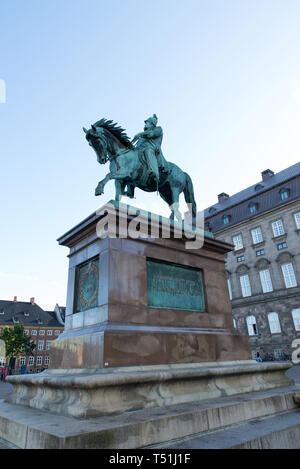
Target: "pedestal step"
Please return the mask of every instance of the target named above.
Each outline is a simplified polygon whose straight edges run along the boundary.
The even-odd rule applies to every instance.
[[[187,444],[195,445],[202,444],[206,447],[214,447],[214,438],[219,438],[218,443],[219,447],[243,447],[238,445],[275,444],[279,441],[283,446],[290,439],[290,445],[298,444],[299,439],[300,414],[298,405],[294,402],[294,395],[300,389],[295,387],[284,388],[243,394],[198,402],[151,408],[115,415],[84,419],[74,418],[0,401],[0,438],[3,438],[21,448],[41,449],[45,448],[72,449],[86,449],[95,448],[122,449],[145,448],[151,446],[167,448]],[[245,440],[233,440],[234,430],[236,435],[245,435]],[[250,433],[249,429],[254,428],[256,424],[262,433]],[[252,422],[262,418],[263,425]]]
[[[300,409],[294,411],[249,421],[243,424],[234,425],[221,430],[201,434],[167,443],[151,446],[151,448],[178,449],[300,449]]]

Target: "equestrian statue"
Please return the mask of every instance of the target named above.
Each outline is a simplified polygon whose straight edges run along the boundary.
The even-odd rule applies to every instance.
[[[173,163],[165,160],[161,148],[163,133],[162,128],[157,125],[157,116],[155,115],[145,120],[144,131],[138,133],[131,141],[123,129],[111,120],[102,119],[93,124],[89,130],[83,128],[89,145],[95,150],[99,164],[110,163],[110,172],[98,184],[95,191],[96,196],[103,194],[105,184],[111,180],[115,180],[115,199],[120,201],[123,194],[133,199],[135,187],[148,192],[158,192],[163,200],[168,203],[171,210],[171,221],[175,216],[179,222],[183,219],[179,210],[179,196],[183,191],[186,203],[190,204],[193,219],[196,217],[196,205],[193,186],[190,176]]]

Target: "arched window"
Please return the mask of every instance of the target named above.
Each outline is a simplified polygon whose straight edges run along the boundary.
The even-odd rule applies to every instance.
[[[300,331],[300,308],[296,309],[295,308],[292,312],[292,315],[294,323],[295,329],[296,331]]]
[[[273,291],[272,281],[271,278],[269,269],[263,269],[265,270],[260,270],[260,272],[259,273],[262,287],[263,293],[265,293]]]
[[[241,275],[240,278],[240,283],[243,297],[247,297],[251,296],[252,292],[251,291],[251,287],[248,274],[244,275]]]
[[[272,312],[268,314],[268,320],[271,334],[279,333],[281,332],[281,328],[278,315],[276,312]]]
[[[282,271],[286,288],[290,288],[298,286],[297,285],[297,283],[292,263],[282,264],[281,267]]]
[[[253,316],[248,316],[246,319],[248,331],[248,334],[251,336],[256,335],[258,334],[257,323],[256,325],[256,320],[255,316],[251,315]]]

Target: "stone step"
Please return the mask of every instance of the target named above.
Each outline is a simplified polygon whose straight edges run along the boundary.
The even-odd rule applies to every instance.
[[[248,393],[203,401],[164,407],[148,408],[141,411],[127,412],[118,415],[98,417],[87,419],[78,419],[45,411],[0,401],[0,437],[22,448],[36,449],[49,448],[69,449],[73,448],[86,449],[92,448],[123,449],[145,448],[151,445],[159,445],[163,447],[188,437],[192,439],[197,435],[219,430],[238,425],[243,425],[256,419],[295,412],[300,422],[300,415],[296,411],[298,407],[294,400],[295,393],[300,391],[295,387],[284,388]]]
[[[150,446],[147,448],[182,449],[300,449],[300,409],[294,411],[288,412],[253,420],[221,429],[213,432],[208,432],[166,443]]]

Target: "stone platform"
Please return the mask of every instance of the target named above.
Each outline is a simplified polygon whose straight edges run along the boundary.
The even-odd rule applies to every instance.
[[[130,367],[90,370],[51,370],[35,375],[22,375],[12,376],[7,379],[14,387],[13,392],[6,397],[6,402],[13,403],[79,418],[88,418],[130,412],[150,408],[164,407],[191,402],[199,402],[203,400],[268,389],[290,385],[294,383],[284,373],[291,365],[287,363],[259,363],[249,360],[244,361],[185,364]]]
[[[292,385],[285,387],[273,388],[262,391],[244,392],[244,374],[240,382],[240,394],[226,395],[226,388],[220,376],[215,382],[215,391],[219,386],[219,397],[169,405],[162,405],[132,412],[88,418],[73,418],[69,416],[0,401],[0,436],[20,448],[33,449],[95,449],[176,448],[245,448],[249,447],[270,448],[299,448],[300,420],[300,410],[293,397],[300,388]],[[288,365],[280,369],[281,363],[272,363],[281,377],[281,383],[284,384],[283,374]],[[257,382],[266,384],[268,372],[265,367]],[[270,386],[280,385],[279,374]],[[287,378],[286,385],[290,382]]]

